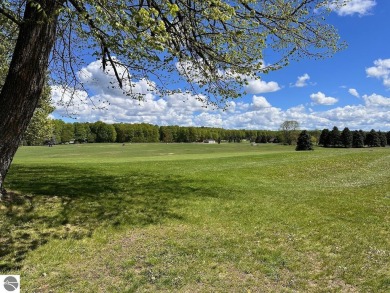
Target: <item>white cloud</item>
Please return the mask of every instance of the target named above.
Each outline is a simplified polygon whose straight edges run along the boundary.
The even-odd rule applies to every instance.
[[[360,97],[360,96],[356,89],[352,88],[351,87],[348,91],[350,94],[358,98]]]
[[[365,102],[366,106],[371,107],[375,107],[390,108],[390,98],[384,97],[380,95],[378,95],[374,93],[375,94],[369,95],[371,96],[364,95],[363,98]]]
[[[298,78],[295,84],[296,87],[303,87],[307,86],[307,82],[310,78],[310,76],[306,73],[303,75],[298,77]]]
[[[192,125],[197,125],[209,127],[223,127],[223,119],[221,114],[219,113],[206,113],[204,112],[194,117],[194,124]]]
[[[52,86],[51,89],[51,97],[52,101],[56,108],[57,113],[63,116],[71,116],[77,113],[91,111],[92,108],[97,107],[104,108],[102,107],[106,106],[99,102],[97,105],[93,105],[88,98],[88,94],[84,91],[78,90],[65,89],[58,86]]]
[[[309,95],[314,104],[323,105],[333,105],[339,101],[335,98],[331,97],[327,97],[324,93],[320,92],[317,93]]]
[[[369,14],[372,9],[376,4],[376,1],[374,0],[334,0],[332,4],[330,4],[330,8],[334,10],[335,10],[338,15],[343,16],[358,14],[360,16],[366,15]]]
[[[156,91],[154,82],[144,79],[142,79],[136,82],[129,79],[131,77],[123,79],[123,89],[119,88],[118,83],[111,65],[106,65],[106,71],[103,71],[101,61],[97,60],[92,62],[78,72],[78,75],[81,82],[88,87],[88,90],[95,94],[122,95],[124,91],[145,95],[152,93]],[[127,77],[127,73],[125,67],[121,66],[117,66],[116,70],[119,76]]]
[[[259,94],[273,92],[280,90],[280,87],[277,82],[272,81],[268,82],[258,79],[249,79],[248,81],[248,85],[244,86],[245,91],[250,94]]]
[[[271,107],[270,103],[267,101],[265,97],[259,96],[254,95],[252,99],[253,103],[253,107],[256,108],[264,108]]]
[[[373,77],[384,80],[383,81],[383,83],[386,87],[390,87],[390,59],[379,59],[374,61],[374,66],[366,69],[366,73],[368,77]]]

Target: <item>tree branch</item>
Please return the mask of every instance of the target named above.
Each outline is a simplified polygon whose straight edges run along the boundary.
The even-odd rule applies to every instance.
[[[21,23],[21,21],[14,16],[11,11],[8,10],[2,7],[0,7],[0,14],[4,15],[4,16],[10,20],[18,26],[20,27]]]
[[[120,88],[122,89],[123,88],[123,84],[122,79],[118,74],[116,66],[110,54],[109,48],[105,39],[105,33],[97,26],[96,25],[84,6],[83,4],[78,2],[78,0],[69,0],[69,1],[78,12],[82,15],[84,15],[84,17],[88,24],[91,30],[96,32],[96,37],[100,40],[102,48],[102,56],[103,70],[105,70],[106,65],[107,61],[106,56],[108,60],[113,68],[114,72],[116,78]]]

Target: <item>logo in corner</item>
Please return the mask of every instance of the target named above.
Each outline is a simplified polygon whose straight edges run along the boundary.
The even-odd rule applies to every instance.
[[[0,277],[2,280],[1,284],[0,285],[0,293],[9,293],[7,292],[19,293],[20,291],[20,276],[16,275],[12,276],[0,276]]]

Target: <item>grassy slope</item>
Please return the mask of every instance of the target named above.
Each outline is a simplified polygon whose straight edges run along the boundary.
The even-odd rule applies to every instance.
[[[3,248],[2,268],[7,272],[22,273],[23,288],[28,292],[130,292],[134,291],[257,292],[303,291],[322,292],[385,292],[390,289],[390,239],[389,216],[390,186],[390,149],[318,149],[313,152],[296,152],[290,147],[267,145],[252,147],[247,144],[200,145],[194,144],[158,144],[106,145],[58,146],[52,148],[34,147],[22,148],[18,153],[8,178],[8,188],[33,195],[33,208],[26,202],[14,207],[6,216],[2,213],[0,244]]]

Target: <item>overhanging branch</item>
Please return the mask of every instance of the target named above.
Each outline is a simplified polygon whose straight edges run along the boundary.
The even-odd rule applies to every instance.
[[[12,12],[2,7],[0,7],[0,14],[4,15],[7,18],[17,25],[19,26],[21,25],[21,21],[14,16]]]
[[[106,57],[107,58],[113,68],[114,72],[116,78],[120,88],[123,88],[123,84],[122,80],[119,75],[114,61],[111,56],[109,48],[105,39],[106,35],[106,33],[99,28],[95,23],[89,14],[85,6],[77,0],[69,0],[69,1],[73,6],[80,14],[84,16],[84,18],[87,22],[90,28],[96,35],[99,40],[100,40],[102,48],[102,56],[103,70],[105,70],[105,68],[107,61]]]

